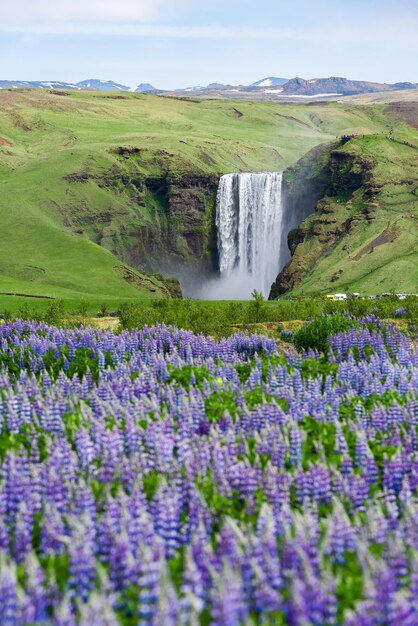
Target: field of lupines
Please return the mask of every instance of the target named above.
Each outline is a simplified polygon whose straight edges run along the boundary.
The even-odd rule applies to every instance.
[[[415,626],[418,622],[418,349],[408,335],[371,317],[329,338],[330,350],[326,359],[314,353],[280,355],[272,338],[240,334],[218,341],[188,332],[161,326],[117,334],[89,329],[62,329],[35,322],[17,320],[0,325],[0,625],[109,626],[198,626],[280,625],[301,626]]]

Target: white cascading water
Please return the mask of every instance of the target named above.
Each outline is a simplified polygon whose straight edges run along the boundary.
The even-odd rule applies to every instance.
[[[218,191],[216,217],[220,274],[220,278],[210,291],[213,298],[243,299],[249,298],[253,289],[262,292],[264,296],[268,297],[271,285],[276,278],[280,268],[282,241],[283,210],[282,203],[282,172],[256,173],[228,174],[221,178]]]

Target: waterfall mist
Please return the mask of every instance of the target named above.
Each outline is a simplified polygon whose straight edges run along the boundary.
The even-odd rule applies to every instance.
[[[287,259],[289,254],[283,232],[282,172],[272,172],[270,173],[255,173],[229,174],[222,177],[218,188],[216,215],[217,239],[220,277],[205,284],[201,297],[209,299],[247,299],[251,297],[251,293],[255,288],[268,298],[271,285]]]

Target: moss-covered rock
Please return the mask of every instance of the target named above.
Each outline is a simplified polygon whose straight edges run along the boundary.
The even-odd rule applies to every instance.
[[[169,171],[161,172],[159,176],[150,176],[143,172],[142,150],[122,146],[114,151],[118,158],[118,163],[106,168],[90,160],[84,164],[82,170],[66,177],[66,182],[77,190],[72,200],[62,208],[64,223],[78,235],[83,235],[109,250],[126,263],[145,272],[159,272],[166,275],[174,274],[185,278],[188,283],[211,274],[216,266],[216,243],[215,218],[216,194],[219,180],[219,176],[197,173],[174,174]],[[87,183],[112,192],[112,201],[107,209],[95,209],[87,200],[79,199]],[[175,298],[179,295],[176,287]]]

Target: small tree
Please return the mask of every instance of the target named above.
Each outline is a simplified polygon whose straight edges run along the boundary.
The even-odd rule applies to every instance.
[[[65,313],[64,304],[63,300],[54,300],[49,303],[44,316],[45,321],[49,324],[57,326],[61,324]]]
[[[9,322],[13,320],[15,316],[13,314],[10,310],[6,309],[5,309],[3,314],[3,318],[4,322]]]
[[[31,309],[28,303],[24,302],[19,308],[17,313],[17,317],[22,319],[33,320],[37,318],[37,312],[33,309]]]
[[[251,322],[259,323],[263,318],[265,314],[266,310],[265,300],[263,294],[254,289],[252,293],[252,300],[249,304],[249,317]]]
[[[77,311],[78,314],[84,317],[87,316],[88,310],[88,302],[84,300],[82,300],[79,304]]]
[[[108,308],[106,303],[102,303],[100,306],[100,317],[106,317],[108,314]]]

